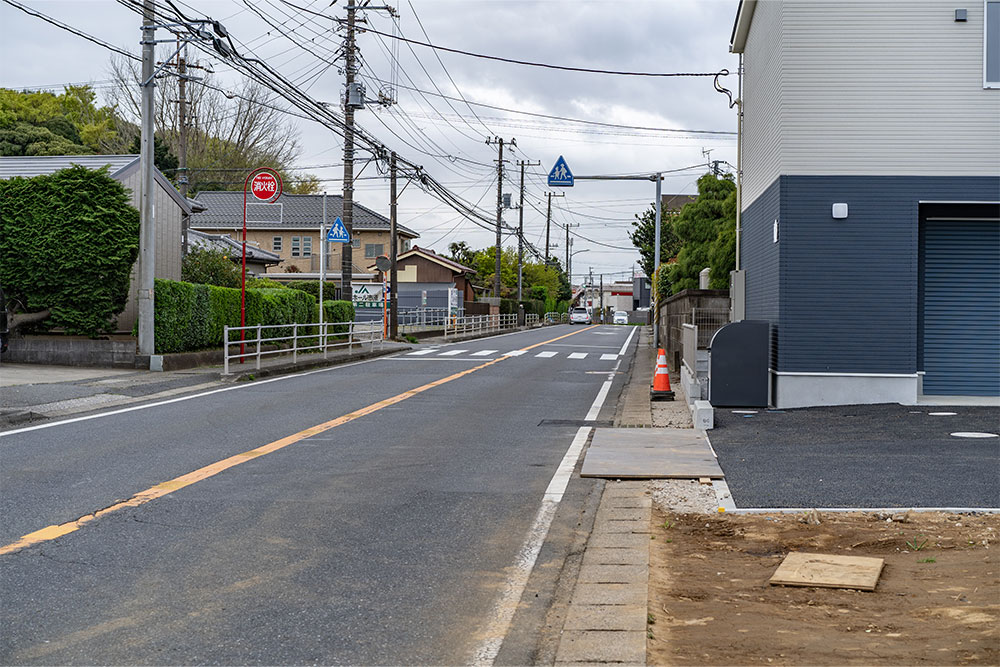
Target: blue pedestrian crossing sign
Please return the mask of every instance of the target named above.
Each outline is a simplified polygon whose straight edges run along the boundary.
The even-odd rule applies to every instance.
[[[554,166],[548,175],[548,186],[553,186],[572,187],[574,184],[574,177],[563,156],[560,155]]]
[[[326,240],[329,242],[337,242],[346,243],[350,242],[350,237],[340,217],[337,217],[331,226],[327,234]]]

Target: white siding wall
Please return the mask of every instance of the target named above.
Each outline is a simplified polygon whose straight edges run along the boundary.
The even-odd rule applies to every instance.
[[[763,1],[758,3],[745,48],[745,208],[779,175],[1000,175],[1000,90],[983,89],[983,2],[979,0],[958,3],[935,0],[850,0]],[[954,22],[955,8],[968,9],[968,22]],[[781,111],[766,107],[777,102]]]
[[[162,279],[181,280],[181,231],[182,211],[176,202],[154,181],[156,192],[154,203],[154,212],[156,220],[156,230],[155,251],[156,259],[155,276]],[[129,296],[125,309],[117,318],[117,331],[130,332],[137,318],[138,259],[132,269]],[[131,204],[141,211],[140,192],[140,170],[136,170],[121,182],[131,192]]]
[[[744,103],[743,209],[749,206],[780,174],[780,157],[783,138],[781,126],[782,112],[782,99],[781,78],[783,53],[781,48],[782,10],[780,3],[765,1],[757,4],[746,43],[744,64],[745,74],[743,95]]]

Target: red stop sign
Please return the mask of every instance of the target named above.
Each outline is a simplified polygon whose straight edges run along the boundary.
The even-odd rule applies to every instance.
[[[252,178],[250,190],[252,195],[257,199],[263,201],[270,201],[277,198],[281,193],[281,188],[280,183],[273,173],[269,172],[261,172]]]

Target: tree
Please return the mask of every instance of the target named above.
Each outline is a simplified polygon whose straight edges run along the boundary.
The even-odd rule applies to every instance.
[[[729,272],[735,268],[735,235],[736,187],[730,174],[719,178],[710,173],[698,179],[698,199],[684,206],[681,212],[672,222],[673,231],[682,243],[676,262],[668,267],[668,277],[673,293],[686,289],[698,288],[700,271],[707,267],[712,268],[710,287],[723,289],[728,287]]]
[[[154,136],[154,165],[159,171],[172,176],[176,173],[179,162],[178,158],[171,152],[168,145],[158,137]],[[141,141],[139,136],[136,136],[129,150],[136,155],[141,152]]]
[[[0,155],[38,155],[89,154],[103,152],[104,145],[113,143],[118,122],[113,109],[95,106],[95,92],[87,86],[68,86],[60,96],[49,92],[20,92],[8,89],[0,89]]]
[[[107,169],[95,170],[74,166],[53,174],[27,179],[18,177],[0,182],[0,199],[3,203],[3,232],[0,236],[0,281],[6,294],[12,329],[39,322],[44,327],[63,327],[67,333],[95,336],[110,329],[112,317],[122,311],[127,301],[131,270],[139,251],[139,212],[130,205],[129,195],[122,185],[108,176]]]
[[[193,248],[182,260],[181,276],[183,281],[198,284],[214,285],[222,287],[240,287],[242,283],[242,275],[240,267],[230,259],[229,254],[221,250],[202,248]]]
[[[200,80],[189,80],[187,88],[188,103],[187,164],[191,193],[206,190],[241,190],[247,173],[258,167],[270,167],[285,175],[301,154],[298,130],[273,103],[273,93],[258,83],[246,80],[230,93],[220,92],[222,88],[210,73],[199,73]],[[128,145],[139,134],[141,92],[138,86],[139,66],[133,61],[113,56],[111,63],[111,77],[115,83],[109,94],[124,122],[123,135],[127,135]],[[180,155],[181,134],[177,100],[180,96],[176,77],[166,77],[158,81],[154,103],[154,124],[157,129],[157,138],[163,141],[173,155]],[[285,190],[290,193],[306,194],[319,192],[319,180],[309,174],[285,178]],[[172,178],[176,171],[165,171]]]
[[[642,213],[636,215],[632,225],[632,230],[628,233],[631,241],[639,251],[640,255],[639,264],[646,276],[653,276],[655,269],[655,208],[651,204],[648,209]],[[661,263],[665,263],[676,255],[681,246],[681,242],[671,227],[671,219],[675,216],[668,215],[667,209],[663,208],[661,203],[661,220],[660,253]]]

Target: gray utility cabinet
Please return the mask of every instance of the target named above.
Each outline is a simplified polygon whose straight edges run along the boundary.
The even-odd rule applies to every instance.
[[[709,376],[710,402],[717,407],[767,407],[769,403],[769,341],[770,324],[766,321],[744,321],[726,324],[716,332],[711,341]]]

